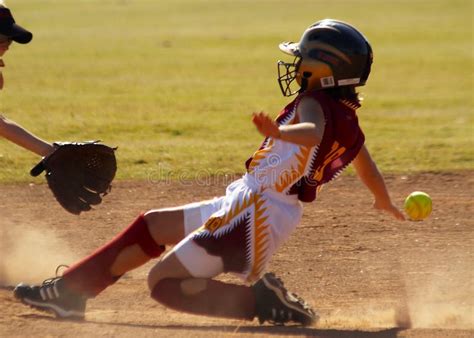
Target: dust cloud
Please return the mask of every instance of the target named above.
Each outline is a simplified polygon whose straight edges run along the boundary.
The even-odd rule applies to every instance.
[[[344,309],[339,309],[323,316],[316,326],[320,328],[331,329],[337,328],[358,329],[389,328],[399,325],[394,325],[394,320],[397,311],[392,307],[371,305],[369,306],[362,306],[358,308],[353,308],[349,307]]]
[[[412,322],[414,327],[421,328],[469,329],[474,329],[474,288],[473,261],[468,252],[453,251],[446,253],[440,260],[448,263],[444,264],[431,264],[437,268],[428,269],[422,273],[406,274],[406,280],[409,309]]]
[[[474,273],[472,267],[474,266],[471,251],[464,248],[445,249],[443,253],[427,253],[417,256],[417,266],[404,266],[404,262],[413,262],[413,259],[400,259],[394,268],[399,271],[398,292],[399,299],[382,299],[359,305],[357,307],[351,306],[324,314],[317,326],[323,328],[348,328],[359,329],[390,328],[397,327],[403,329],[447,329],[470,330],[474,329]]]
[[[13,221],[2,219],[0,222],[0,286],[6,287],[15,285],[20,282],[31,283],[40,283],[47,278],[54,277],[56,267],[60,264],[65,264],[73,262],[78,259],[68,247],[66,243],[53,233],[46,225],[35,222],[35,226],[23,225]]]

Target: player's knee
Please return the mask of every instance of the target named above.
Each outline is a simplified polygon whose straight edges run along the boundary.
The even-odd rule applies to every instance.
[[[181,280],[174,278],[165,278],[158,281],[150,291],[153,299],[166,306],[170,306],[175,300],[181,296],[180,288],[180,284]]]
[[[184,236],[184,215],[182,209],[173,208],[169,209],[155,209],[147,211],[144,215],[144,219],[147,221],[149,231],[158,242],[164,245],[170,245],[178,243]]]
[[[144,216],[144,218],[149,226],[154,226],[159,223],[161,223],[161,210],[151,209],[153,210],[149,210],[143,214]]]
[[[160,280],[159,276],[158,276],[154,273],[153,272],[153,268],[149,273],[147,278],[147,282],[150,293],[151,291],[152,293],[156,285]]]
[[[157,285],[161,280],[172,278],[173,279],[182,280],[190,278],[191,276],[187,270],[184,267],[176,256],[175,253],[171,252],[155,265],[150,271],[147,279],[149,290],[152,291]]]
[[[162,269],[161,262],[160,262],[154,266],[150,271],[148,274],[147,281],[148,287],[151,293],[153,291],[159,282],[164,279],[168,278],[168,274]]]
[[[118,237],[121,242],[121,245],[124,247],[134,244],[138,244],[143,251],[151,258],[155,258],[159,256],[164,252],[165,248],[161,243],[157,242],[149,230],[146,220],[143,215],[139,215],[132,223],[129,227],[124,230]]]

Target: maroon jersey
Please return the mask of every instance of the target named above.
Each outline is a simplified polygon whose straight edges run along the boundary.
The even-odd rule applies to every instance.
[[[303,170],[295,171],[299,173],[298,180],[293,183],[289,189],[285,190],[285,194],[297,194],[299,199],[304,202],[310,202],[315,199],[319,187],[337,177],[352,161],[356,157],[364,143],[365,137],[359,126],[355,110],[361,106],[357,103],[341,100],[336,100],[323,91],[314,91],[301,94],[285,107],[275,121],[280,125],[296,123],[296,111],[301,98],[309,96],[318,101],[324,113],[325,121],[325,128],[321,143],[308,153],[311,158],[305,160],[307,164]],[[266,138],[260,147],[260,151],[272,143],[272,138]],[[251,168],[254,161],[255,154],[246,163],[247,172]]]

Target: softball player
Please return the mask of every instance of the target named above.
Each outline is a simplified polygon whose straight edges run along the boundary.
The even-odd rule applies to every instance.
[[[83,318],[87,299],[95,296],[114,283],[126,272],[160,255],[167,245],[177,244],[149,271],[148,282],[152,298],[172,309],[197,314],[251,320],[257,317],[261,323],[266,321],[279,324],[291,322],[308,325],[314,322],[316,315],[303,301],[287,291],[280,280],[272,274],[263,274],[272,255],[288,238],[300,221],[302,213],[302,202],[310,202],[314,200],[320,187],[333,179],[352,162],[362,181],[374,195],[376,208],[386,211],[402,221],[404,216],[392,203],[382,176],[364,145],[364,135],[359,126],[356,111],[360,106],[355,87],[364,85],[369,76],[372,60],[372,50],[370,44],[360,32],[350,25],[340,21],[327,19],[315,23],[306,30],[298,43],[281,43],[280,50],[295,57],[292,63],[279,62],[279,83],[284,96],[297,94],[296,98],[284,108],[274,121],[265,112],[253,113],[252,122],[265,138],[261,146],[247,162],[245,175],[227,187],[225,196],[176,208],[151,210],[140,216],[127,228],[108,243],[81,261],[66,270],[62,276],[45,281],[42,285],[32,286],[21,284],[15,288],[15,296],[25,303],[42,310],[50,310],[60,317]],[[225,283],[212,279],[224,272],[234,273],[246,281],[245,285]]]
[[[41,139],[28,131],[16,123],[8,119],[0,114],[0,135],[14,143],[41,156],[45,156],[52,152],[54,149],[53,145]],[[22,44],[26,44],[30,42],[32,38],[32,33],[17,24],[16,23],[11,13],[10,9],[6,8],[5,3],[0,0],[0,58],[4,55],[11,45],[12,41]],[[2,73],[0,69],[0,90],[3,88],[4,82]],[[4,67],[5,65],[2,59],[0,59],[0,67]]]

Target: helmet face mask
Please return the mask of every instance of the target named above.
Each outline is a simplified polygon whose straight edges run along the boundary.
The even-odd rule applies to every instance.
[[[300,82],[298,80],[298,68],[300,61],[300,57],[296,57],[292,63],[289,63],[279,60],[277,64],[278,68],[278,82],[281,90],[284,96],[291,96],[297,94],[300,90],[300,88],[293,89],[295,80],[296,80],[297,84],[301,86]]]
[[[334,87],[347,86],[363,86],[368,78],[372,61],[372,51],[369,43],[361,33],[349,24],[336,20],[326,19],[315,23],[306,30],[298,43],[286,42],[279,45],[282,51],[296,57],[292,64],[279,61],[278,81],[284,96],[290,96],[308,90],[320,90]],[[289,87],[295,80],[300,86],[299,90],[293,90]]]

